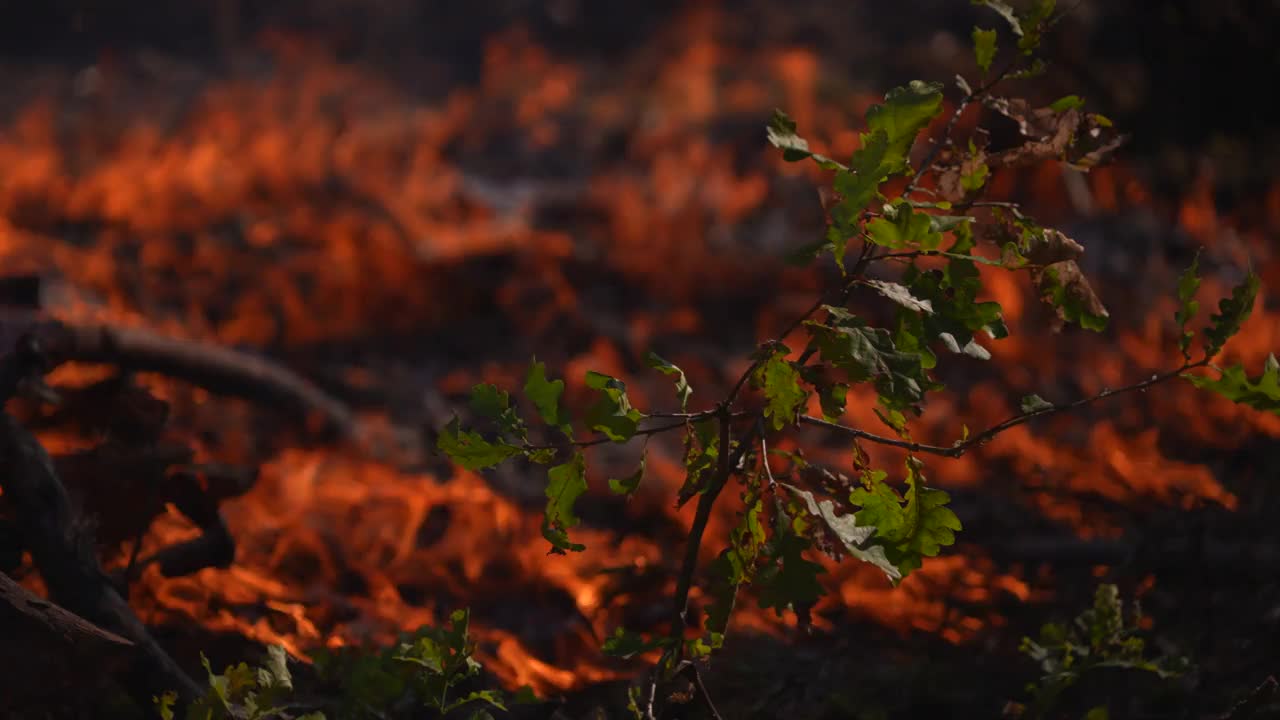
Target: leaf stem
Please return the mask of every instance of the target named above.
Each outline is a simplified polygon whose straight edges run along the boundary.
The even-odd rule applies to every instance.
[[[1207,366],[1210,359],[1205,358],[1195,362],[1187,362],[1175,369],[1153,375],[1145,380],[1115,389],[1106,389],[1096,394],[1067,403],[1053,405],[1028,413],[1019,414],[949,447],[932,445],[877,435],[812,416],[802,415],[799,419],[801,423],[819,427],[857,439],[862,439],[879,444],[902,448],[912,452],[933,454],[956,459],[970,450],[985,444],[1002,432],[1037,418],[1079,408],[1100,400],[1121,394],[1143,390],[1176,377],[1187,370]]]
[[[686,623],[688,599],[697,565],[701,542],[718,496],[726,485],[734,469],[751,443],[756,428],[755,423],[740,440],[737,450],[731,454],[730,420],[733,415],[728,412],[727,405],[722,405],[719,447],[719,463],[715,477],[699,499],[687,541],[685,555],[678,580],[673,607],[671,637],[676,640],[675,657],[678,664],[683,654],[683,630]]]

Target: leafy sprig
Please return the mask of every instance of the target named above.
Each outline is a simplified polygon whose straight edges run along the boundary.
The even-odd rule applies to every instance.
[[[814,552],[873,564],[894,584],[954,543],[961,526],[944,491],[929,484],[922,455],[957,458],[1016,426],[1179,378],[1254,408],[1280,413],[1280,365],[1272,358],[1256,380],[1239,367],[1217,368],[1212,360],[1246,322],[1260,288],[1251,272],[1210,318],[1199,353],[1193,353],[1191,324],[1198,311],[1198,259],[1178,283],[1177,346],[1181,359],[1170,369],[1094,395],[1054,402],[1029,394],[1009,419],[973,434],[965,427],[950,446],[915,441],[910,428],[932,394],[945,389],[933,374],[942,357],[982,362],[992,357],[987,345],[1009,335],[1000,304],[986,298],[979,266],[1026,275],[1054,316],[1055,330],[1069,325],[1105,332],[1109,314],[1077,263],[1085,248],[1056,229],[1044,227],[1014,203],[983,198],[995,172],[1051,160],[1085,170],[1105,161],[1124,141],[1105,116],[1084,111],[1086,100],[1071,94],[1043,108],[995,93],[1008,81],[1036,76],[1045,66],[1038,53],[1043,36],[1061,17],[1053,0],[1035,0],[1020,12],[997,0],[974,0],[1002,17],[1014,41],[1002,51],[1000,31],[975,27],[973,38],[980,83],[957,78],[960,97],[922,158],[913,160],[920,137],[944,115],[944,87],[915,81],[891,91],[865,114],[860,146],[846,163],[815,151],[794,120],[779,110],[767,125],[765,137],[789,162],[812,162],[833,176],[827,228],[799,254],[811,261],[828,256],[839,270],[839,281],[774,338],[757,347],[747,368],[720,400],[690,411],[692,390],[682,369],[650,352],[647,365],[672,379],[678,411],[636,407],[622,379],[590,371],[582,380],[591,402],[569,412],[563,379],[551,379],[544,364],[532,361],[522,393],[534,414],[521,413],[519,398],[490,385],[476,386],[470,406],[486,427],[465,429],[456,418],[438,435],[438,449],[476,472],[519,457],[548,469],[543,535],[556,555],[584,549],[572,536],[578,521],[573,505],[590,489],[587,449],[672,432],[682,432],[686,478],[675,499],[677,506],[698,498],[678,572],[667,633],[648,637],[620,628],[604,642],[604,652],[621,657],[661,653],[649,688],[633,697],[633,706],[653,716],[658,686],[697,672],[690,663],[720,648],[742,590],[751,588],[760,607],[794,612],[803,623],[823,592]],[[853,440],[856,484],[818,482],[800,453],[769,452],[769,445],[784,434],[799,443],[801,425]],[[742,508],[728,546],[699,574],[703,536],[720,497],[736,482]],[[954,138],[961,116],[970,111],[1003,115],[1018,124],[1021,143],[998,151],[988,146],[985,132]],[[843,424],[850,389],[861,384],[871,389],[885,433]],[[859,441],[897,447],[909,453],[900,481],[869,465]],[[852,302],[861,288],[888,305],[894,319],[882,327]],[[633,474],[608,481],[609,490],[624,497],[638,491],[645,471],[644,455]],[[690,612],[689,597],[701,578],[710,600],[702,623]],[[1191,371],[1218,368],[1217,379]],[[822,417],[809,413],[816,401]]]

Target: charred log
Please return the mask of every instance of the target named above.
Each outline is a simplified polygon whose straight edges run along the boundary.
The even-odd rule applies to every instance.
[[[51,599],[84,619],[133,642],[136,647],[127,664],[122,682],[136,701],[145,706],[152,697],[171,690],[189,698],[198,694],[197,686],[151,636],[99,565],[92,541],[83,522],[74,514],[69,496],[54,468],[52,460],[39,442],[6,413],[0,413],[0,465],[6,469],[2,480],[5,501],[12,506],[15,523],[48,589]]]
[[[0,675],[0,712],[20,716],[23,710],[51,703],[65,705],[71,697],[91,697],[106,678],[126,662],[134,643],[102,628],[33,593],[0,572],[0,633],[6,640],[0,647],[0,664],[5,670]]]

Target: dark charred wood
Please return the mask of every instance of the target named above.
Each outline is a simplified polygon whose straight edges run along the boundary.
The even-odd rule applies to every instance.
[[[152,697],[172,690],[187,698],[195,697],[198,687],[155,641],[124,599],[115,589],[99,564],[88,528],[73,511],[72,504],[48,454],[35,438],[6,413],[0,413],[0,466],[5,470],[0,479],[6,503],[12,506],[14,521],[21,533],[23,542],[49,591],[50,598],[71,612],[134,643],[136,647],[120,679],[135,701],[145,708]]]
[[[66,705],[70,696],[92,698],[105,679],[127,662],[134,644],[33,593],[0,572],[0,635],[5,639],[0,645],[0,665],[5,669],[0,675],[0,712],[9,717],[23,716],[23,710],[56,704]]]
[[[59,321],[39,312],[5,309],[0,312],[0,347],[13,348],[21,338],[28,337],[50,368],[72,361],[111,364],[126,370],[156,372],[189,382],[212,392],[242,397],[280,407],[309,421],[319,421],[320,429],[346,437],[354,437],[356,424],[349,408],[294,372],[264,358],[213,344],[169,337],[145,329],[94,323],[71,323]]]

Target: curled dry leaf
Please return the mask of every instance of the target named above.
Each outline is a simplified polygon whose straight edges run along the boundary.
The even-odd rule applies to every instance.
[[[1083,121],[1082,112],[1075,108],[1058,111],[1048,107],[1032,109],[1025,100],[992,97],[985,100],[986,106],[1018,123],[1020,133],[1029,140],[1021,145],[992,155],[990,165],[1009,167],[1030,164],[1048,159],[1062,159],[1066,156]]]
[[[1073,261],[1078,259],[1083,255],[1084,249],[1079,243],[1057,230],[1050,228],[1044,228],[1043,232],[1031,235],[1029,245],[1024,254],[1027,261],[1034,265],[1046,266],[1066,261]]]
[[[1065,323],[1074,323],[1096,331],[1105,328],[1108,312],[1094,291],[1075,260],[1067,260],[1032,269],[1032,276],[1042,301],[1054,308],[1056,315],[1053,331],[1060,331]]]

